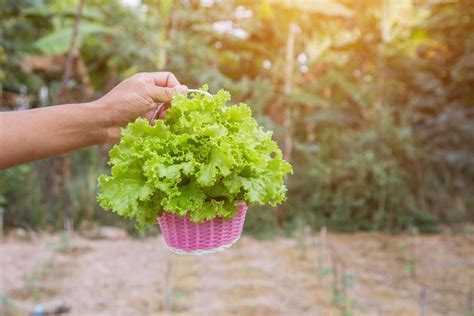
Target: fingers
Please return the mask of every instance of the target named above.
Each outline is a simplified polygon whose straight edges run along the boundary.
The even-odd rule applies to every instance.
[[[165,117],[166,109],[164,109],[160,111],[158,115],[158,119],[164,119]]]
[[[144,116],[151,124],[153,121],[152,119],[155,114],[157,106],[154,106],[153,109],[152,109],[145,114]]]
[[[174,94],[177,93],[186,94],[188,89],[186,86],[182,85],[178,86],[174,88],[165,87],[161,87],[149,84],[145,84],[144,87],[146,92],[151,99],[156,102],[160,102],[167,103],[171,102],[172,99]]]
[[[143,86],[148,97],[154,101],[155,102],[161,102],[166,103],[171,102],[173,95],[175,91],[173,88],[169,88],[159,87],[154,85],[148,84],[147,84]]]
[[[149,121],[150,125],[154,125],[155,121],[158,117],[158,113],[164,105],[164,103],[159,103],[153,106],[155,110],[149,111],[145,114],[145,118]]]
[[[144,72],[142,73],[135,74],[135,75],[139,80],[145,82],[152,83],[157,86],[173,88],[181,85],[173,73],[169,72]]]
[[[175,88],[178,93],[179,91],[179,93],[184,95],[188,93],[188,87],[185,85],[181,85]]]
[[[164,104],[166,105],[162,107],[162,108],[158,113],[157,118],[160,119],[164,119],[165,117],[166,111],[169,109],[169,105]]]
[[[169,109],[169,104],[163,104],[163,106],[162,107],[158,109],[159,104],[155,104],[152,109],[147,112],[144,116],[150,123],[152,125],[153,125],[155,120],[160,119],[164,119],[166,111]],[[159,110],[158,113],[157,112],[156,114],[157,110]]]

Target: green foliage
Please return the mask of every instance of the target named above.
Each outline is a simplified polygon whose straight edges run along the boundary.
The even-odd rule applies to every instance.
[[[38,171],[33,169],[31,165],[25,165],[10,169],[0,172],[0,205],[5,205],[5,226],[17,226],[29,228],[31,222],[31,226],[42,225],[46,219],[44,215],[44,207],[42,202],[41,189],[38,185]]]
[[[295,170],[297,180],[291,183],[289,204],[295,209],[301,208],[314,214],[309,220],[316,226],[324,224],[336,230],[378,230],[382,229],[401,230],[411,225],[418,226],[425,231],[433,231],[436,227],[436,219],[421,207],[417,194],[417,188],[422,180],[420,177],[419,160],[423,155],[415,141],[410,127],[394,121],[392,113],[379,113],[370,124],[366,123],[364,128],[349,135],[341,135],[335,127],[328,127],[320,131],[317,138],[319,151],[315,153],[301,152],[301,162],[295,164],[303,167]],[[311,187],[307,186],[308,177],[312,183]]]
[[[8,203],[8,196],[15,193],[15,191],[21,183],[23,178],[31,172],[31,168],[28,166],[21,166],[14,169],[7,170],[0,174],[0,206]]]
[[[14,310],[15,306],[13,300],[10,296],[1,294],[3,295],[0,295],[0,311],[2,311],[7,315]]]
[[[33,45],[43,53],[47,55],[63,54],[69,51],[73,31],[72,27],[68,27],[47,35],[37,40]],[[81,23],[78,31],[77,44],[76,44],[79,49],[81,48],[87,36],[96,33],[117,35],[117,31],[111,28],[97,24],[85,22]]]
[[[282,159],[282,154],[277,145],[271,138],[272,133],[264,131],[251,116],[251,111],[246,104],[226,106],[230,96],[228,92],[221,90],[212,97],[196,94],[190,99],[182,95],[175,95],[164,120],[160,120],[152,127],[146,119],[138,119],[122,131],[121,142],[110,151],[110,163],[112,167],[112,176],[102,175],[99,179],[100,192],[98,199],[102,207],[112,210],[122,216],[137,220],[139,227],[154,223],[157,216],[166,211],[182,216],[188,214],[191,220],[197,222],[213,219],[218,216],[226,219],[236,215],[237,209],[235,205],[243,201],[249,205],[256,204],[263,205],[269,203],[274,206],[285,200],[286,188],[283,181],[287,173],[292,172],[291,166]]]
[[[215,1],[209,8],[196,1],[141,1],[148,7],[128,8],[119,1],[85,1],[80,31],[79,56],[86,66],[85,71],[97,96],[104,93],[120,80],[138,71],[171,70],[186,86],[196,87],[208,82],[212,91],[226,89],[232,94],[234,103],[244,102],[250,105],[258,124],[274,131],[273,138],[283,147],[285,135],[291,135],[292,147],[291,163],[295,166],[295,176],[288,179],[288,201],[275,211],[266,205],[247,216],[246,230],[264,237],[276,232],[291,232],[303,222],[315,228],[324,225],[341,230],[377,230],[404,231],[417,226],[421,232],[435,231],[438,223],[460,224],[474,220],[474,159],[474,120],[472,107],[474,100],[474,34],[474,7],[470,0],[448,1],[335,1],[322,5],[283,1]],[[32,164],[29,174],[13,169],[22,184],[15,186],[12,174],[0,173],[7,226],[60,227],[66,211],[78,226],[96,221],[130,226],[112,213],[100,212],[95,201],[96,190],[94,179],[103,171],[106,151],[93,149],[71,155],[71,175],[67,176],[57,172],[56,160]],[[61,65],[52,60],[56,70],[26,70],[25,60],[43,53],[66,52],[76,11],[74,1],[56,1],[5,0],[1,11],[0,80],[5,99],[12,94],[19,99],[11,107],[24,107],[26,96],[31,107],[39,106],[39,89],[46,86],[52,99],[61,79]],[[287,76],[287,47],[291,23],[297,25],[291,76]],[[224,22],[245,36],[215,30],[215,23]],[[289,107],[292,130],[284,128],[282,114]],[[79,90],[83,84],[75,75],[69,86]],[[238,8],[252,11],[250,17],[238,17]],[[292,88],[290,93],[285,93],[288,81]]]

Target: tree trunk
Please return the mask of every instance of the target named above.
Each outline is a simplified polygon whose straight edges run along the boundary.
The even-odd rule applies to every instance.
[[[285,80],[284,85],[284,93],[287,97],[292,93],[293,87],[293,78],[294,58],[294,54],[295,38],[300,28],[294,23],[290,23],[289,32],[287,41],[286,60]],[[288,105],[284,105],[283,114],[283,128],[285,132],[283,148],[283,155],[286,160],[290,162],[292,157],[293,144],[292,137],[292,131],[293,127],[291,114],[292,108]]]
[[[69,52],[68,53],[65,64],[61,87],[60,89],[59,96],[61,98],[67,89],[67,85],[70,77],[73,65],[73,61],[77,58],[78,53],[77,48],[77,39],[81,17],[84,0],[79,0],[79,2],[75,19]]]
[[[54,160],[49,175],[47,199],[48,211],[59,201],[68,197],[67,184],[71,178],[71,159],[69,155],[64,155]],[[67,85],[73,69],[74,62],[77,58],[78,53],[77,48],[77,39],[84,0],[79,0],[77,8],[77,13],[75,18],[69,51],[66,59],[62,79],[61,87],[57,96],[57,101],[62,104],[67,98]],[[70,223],[73,216],[70,212],[67,202],[65,205],[61,205],[64,209],[65,222]]]

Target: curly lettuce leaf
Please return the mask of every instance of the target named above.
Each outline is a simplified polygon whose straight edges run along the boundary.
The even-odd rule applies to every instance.
[[[252,117],[251,109],[244,103],[232,106],[225,106],[231,95],[222,89],[215,95],[211,97],[195,93],[191,98],[181,95],[175,95],[164,120],[158,120],[154,126],[150,126],[147,120],[140,118],[123,129],[121,140],[110,152],[111,176],[100,175],[98,201],[102,207],[137,221],[138,226],[155,223],[156,217],[165,211],[180,215],[188,215],[192,221],[200,222],[218,217],[226,219],[236,215],[236,204],[244,200],[248,204],[279,204],[285,200],[286,188],[283,181],[287,174],[292,172],[291,166],[282,159],[282,154],[276,143],[272,139],[272,132],[263,130]]]

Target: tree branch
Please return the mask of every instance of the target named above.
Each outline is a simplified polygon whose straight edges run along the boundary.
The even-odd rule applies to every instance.
[[[66,90],[69,79],[71,75],[72,65],[74,59],[77,55],[77,40],[82,11],[84,0],[79,0],[78,6],[72,33],[71,42],[67,58],[65,64],[61,87],[60,89],[59,96],[63,95]]]

